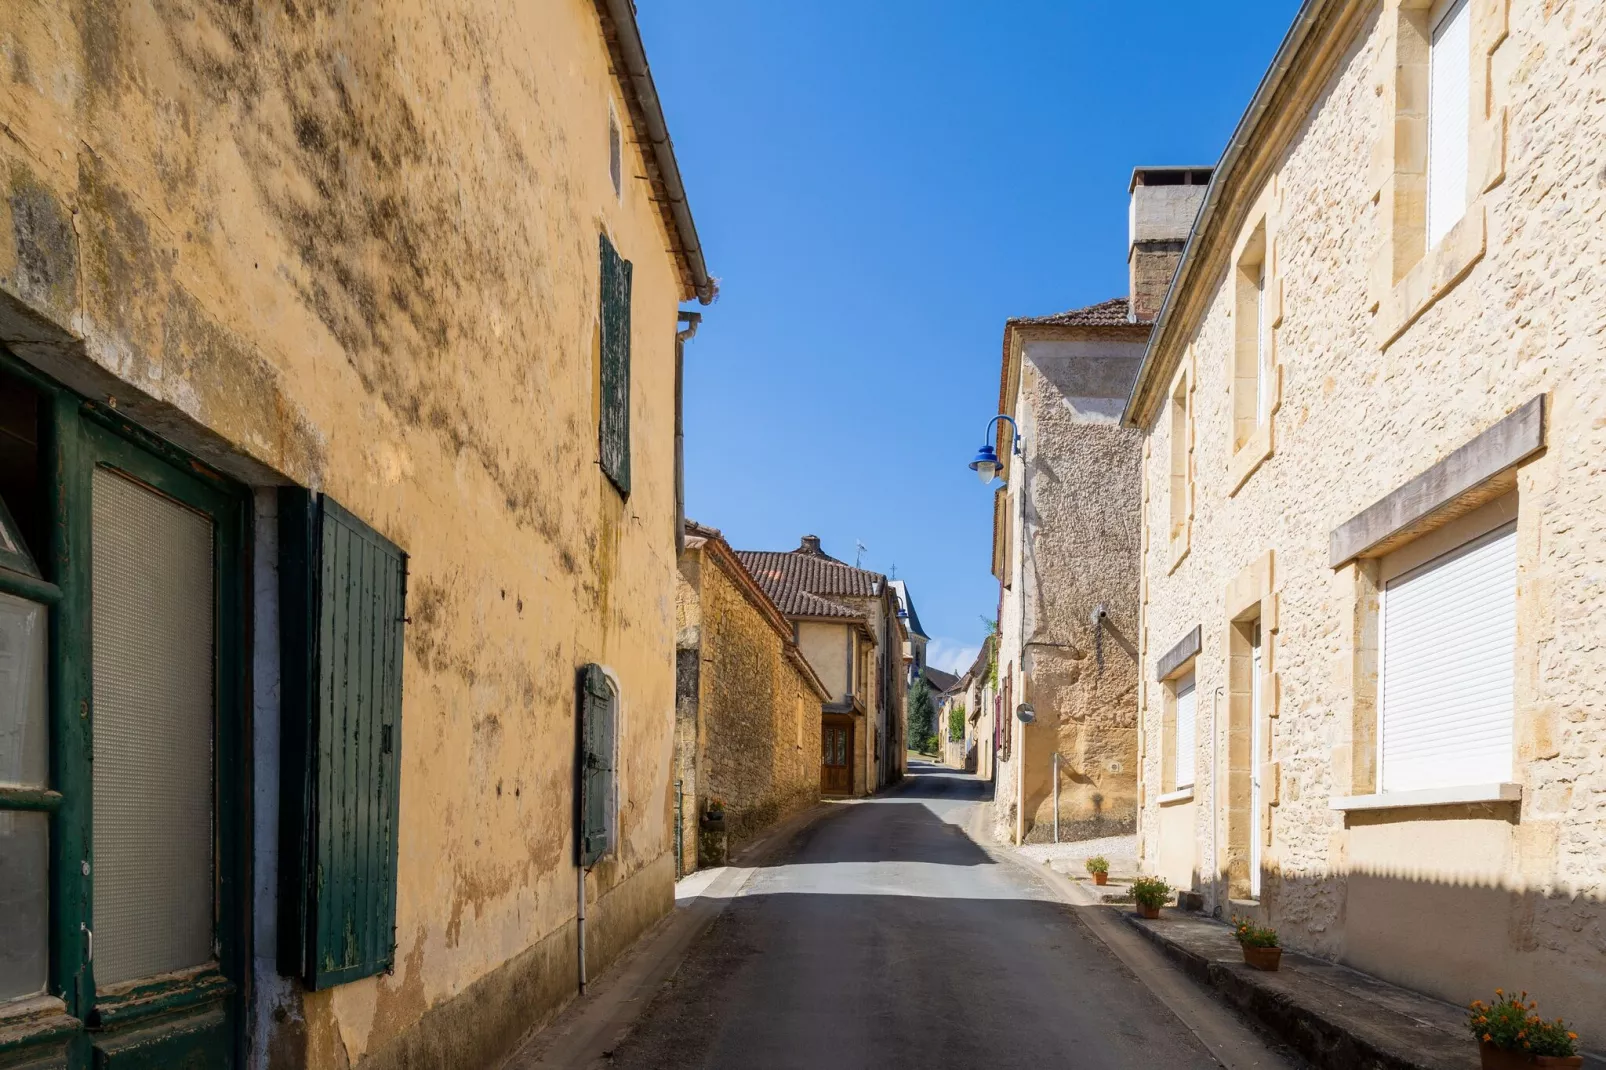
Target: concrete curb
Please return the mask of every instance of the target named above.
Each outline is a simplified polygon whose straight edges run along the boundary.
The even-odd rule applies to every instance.
[[[1463,1023],[1465,1011],[1456,1006],[1398,987],[1342,965],[1285,950],[1282,970],[1267,973],[1243,965],[1229,926],[1222,923],[1167,909],[1158,922],[1123,912],[1125,921],[1190,976],[1322,1070],[1477,1070],[1481,1060]],[[1586,1055],[1585,1068],[1602,1070],[1604,1063]]]
[[[827,817],[845,812],[844,803],[819,803],[780,822],[743,846],[702,893],[678,904],[589,985],[586,995],[574,998],[542,1027],[532,1033],[502,1066],[502,1070],[572,1070],[602,1061],[622,1040],[662,986],[677,971],[691,945],[713,924],[756,872],[803,831]]]

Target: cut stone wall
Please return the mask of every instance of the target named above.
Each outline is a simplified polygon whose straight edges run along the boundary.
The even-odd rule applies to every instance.
[[[1233,296],[1223,261],[1197,280],[1207,291],[1203,314],[1177,327],[1194,366],[1194,508],[1190,546],[1178,564],[1168,554],[1170,421],[1160,409],[1145,416],[1141,845],[1148,869],[1175,875],[1181,853],[1198,851],[1190,881],[1220,913],[1257,909],[1292,947],[1339,959],[1454,1001],[1486,996],[1496,985],[1529,991],[1547,1015],[1567,1015],[1588,1038],[1606,1036],[1606,660],[1602,561],[1606,559],[1606,367],[1602,351],[1606,298],[1597,267],[1606,260],[1606,183],[1599,160],[1579,147],[1606,143],[1606,110],[1598,89],[1606,58],[1606,31],[1588,3],[1475,0],[1475,66],[1487,62],[1490,105],[1507,130],[1501,177],[1475,185],[1469,216],[1487,220],[1487,246],[1459,278],[1448,278],[1397,338],[1374,321],[1394,313],[1366,269],[1393,234],[1375,148],[1393,124],[1395,3],[1374,5],[1328,78],[1296,106],[1310,111],[1272,168],[1276,276],[1274,348],[1280,383],[1265,460],[1234,473],[1232,439]],[[1522,785],[1522,802],[1348,814],[1328,806],[1366,781],[1376,664],[1367,655],[1365,565],[1331,566],[1330,532],[1543,392],[1549,396],[1545,451],[1518,466],[1518,597],[1514,780]],[[1229,744],[1228,585],[1269,553],[1272,597],[1261,605],[1270,653],[1266,810],[1253,817],[1265,839],[1264,888],[1258,907],[1225,903],[1223,876],[1234,851],[1212,777]],[[1161,813],[1163,694],[1154,659],[1200,625],[1195,805]],[[1176,365],[1158,370],[1162,395]]]
[[[696,602],[700,626],[696,650],[683,650],[683,659],[696,658],[698,683],[695,716],[696,755],[689,767],[694,785],[684,818],[692,832],[709,800],[716,797],[725,801],[728,849],[734,850],[769,825],[819,800],[822,698],[785,653],[786,642],[717,560],[702,550],[688,549],[682,563],[682,576],[697,575],[699,586],[683,581],[678,587],[677,602]],[[695,853],[687,855],[687,869],[695,862]]]

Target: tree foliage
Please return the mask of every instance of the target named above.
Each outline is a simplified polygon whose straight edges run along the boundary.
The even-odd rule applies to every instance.
[[[908,717],[908,740],[923,753],[931,750],[934,743],[936,710],[935,702],[929,682],[922,675],[909,690],[907,699]]]

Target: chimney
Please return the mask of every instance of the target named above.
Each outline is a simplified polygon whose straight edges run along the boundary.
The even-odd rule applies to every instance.
[[[1197,167],[1142,167],[1134,169],[1129,189],[1129,294],[1131,317],[1138,322],[1152,321],[1159,313],[1205,193],[1213,169]]]
[[[804,535],[797,552],[814,556],[824,556],[821,547],[821,539],[816,535]]]

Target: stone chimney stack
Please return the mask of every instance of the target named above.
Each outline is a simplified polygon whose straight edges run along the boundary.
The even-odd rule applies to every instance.
[[[1129,190],[1129,293],[1131,317],[1138,322],[1150,322],[1158,315],[1204,196],[1213,169],[1194,167],[1141,167],[1134,170]]]
[[[820,537],[816,535],[804,535],[797,552],[814,556],[823,556]]]

